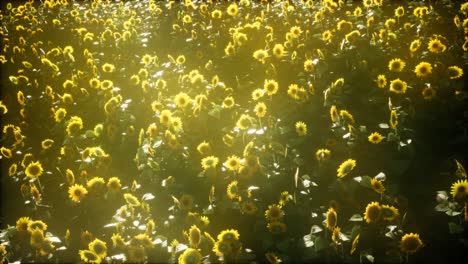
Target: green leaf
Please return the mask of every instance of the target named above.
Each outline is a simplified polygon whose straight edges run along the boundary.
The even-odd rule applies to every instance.
[[[327,248],[329,244],[327,240],[321,237],[317,237],[314,242],[315,242],[315,248],[317,252],[320,251],[321,251]]]
[[[449,232],[452,234],[457,234],[463,232],[463,228],[459,225],[453,222],[449,222]]]
[[[208,116],[209,115],[216,118],[216,119],[220,119],[221,111],[221,107],[217,105],[214,105],[212,109],[208,112]]]

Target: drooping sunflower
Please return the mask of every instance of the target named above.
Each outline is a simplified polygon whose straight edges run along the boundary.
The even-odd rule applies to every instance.
[[[141,204],[137,197],[130,193],[125,193],[124,196],[124,198],[127,204],[132,207],[137,207],[141,205]]]
[[[9,176],[13,176],[16,175],[17,171],[17,165],[18,164],[14,163],[10,165],[8,170],[8,174]]]
[[[77,116],[72,116],[69,121],[67,125],[66,130],[67,134],[70,136],[76,135],[83,127],[83,122],[81,118]]]
[[[239,192],[238,185],[238,181],[232,181],[227,187],[227,188],[226,192],[229,199],[233,200],[239,198]]]
[[[28,166],[26,167],[25,172],[26,176],[30,177],[31,178],[36,178],[42,175],[44,170],[40,162],[38,161],[34,161],[36,162],[30,162]]]
[[[462,75],[463,77],[463,70],[457,66],[451,66],[447,68],[447,71],[450,79],[459,79]]]
[[[0,149],[0,151],[3,157],[6,157],[4,158],[10,159],[12,157],[12,153],[11,149],[7,148],[2,146]]]
[[[201,264],[203,259],[203,258],[199,250],[191,248],[188,248],[179,256],[178,261],[179,264]]]
[[[410,234],[405,234],[401,239],[400,243],[400,247],[401,251],[408,254],[412,254],[419,250],[422,246],[423,244],[419,236],[419,234],[409,233]]]
[[[305,136],[307,133],[307,126],[304,122],[300,121],[296,122],[295,126],[296,132],[299,136]]]
[[[379,133],[377,132],[375,132],[373,133],[368,136],[368,140],[369,142],[374,144],[378,144],[383,140],[383,136]]]
[[[397,58],[390,60],[390,61],[388,65],[389,70],[395,72],[401,72],[404,68],[406,65],[406,63],[402,60],[398,58]]]
[[[356,161],[352,159],[348,159],[341,164],[337,170],[337,176],[341,178],[345,177],[347,175],[353,170],[356,165]]]
[[[263,49],[258,49],[260,50],[256,50],[253,54],[253,58],[262,63],[265,63],[266,61],[267,56],[268,58],[268,53],[267,51]]]
[[[351,114],[346,110],[340,110],[340,116],[344,121],[346,124],[350,124],[353,125],[355,123],[353,115]]]
[[[406,92],[407,88],[407,84],[406,82],[401,80],[398,78],[399,79],[392,80],[390,83],[390,91],[399,94],[403,94]]]
[[[195,225],[192,225],[190,229],[189,230],[189,244],[191,248],[196,248],[199,246],[201,239],[201,232],[199,228]]]
[[[370,202],[366,207],[364,218],[367,223],[374,223],[380,220],[381,216],[381,207],[378,202]]]
[[[385,188],[382,182],[383,181],[377,180],[379,179],[372,178],[370,184],[371,188],[376,192],[380,194],[382,194],[385,190]]]
[[[265,212],[265,216],[268,221],[280,221],[284,216],[284,212],[282,209],[281,205],[273,204],[271,205],[269,205],[267,210]]]
[[[267,252],[265,255],[266,259],[267,259],[268,263],[273,264],[279,264],[281,261],[279,257],[278,256],[277,257],[275,253],[271,252]]]
[[[395,12],[395,17],[399,18],[403,16],[405,13],[404,7],[403,6],[399,6],[399,7],[395,9],[394,14]]]
[[[414,71],[417,76],[422,78],[426,77],[430,74],[432,73],[432,67],[430,63],[426,62],[421,62],[415,67]]]
[[[86,186],[90,193],[100,193],[103,191],[104,191],[105,186],[105,182],[103,178],[101,177],[94,177],[88,181]]]
[[[409,48],[412,53],[416,52],[420,47],[421,45],[421,41],[418,39],[414,40],[411,43]]]
[[[328,230],[332,231],[337,225],[337,213],[333,207],[331,207],[327,210],[326,215],[326,226]]]
[[[460,179],[452,184],[451,189],[451,193],[454,198],[454,199],[461,200],[465,199],[468,195],[468,181],[465,179]]]
[[[341,236],[341,228],[337,226],[337,227],[334,228],[332,234],[332,241],[336,244],[334,245],[338,245],[340,244]]]
[[[267,94],[267,95],[271,96],[277,93],[278,89],[278,83],[274,80],[265,80],[264,85],[264,89]]]
[[[44,235],[44,231],[38,228],[37,228],[31,231],[31,233],[30,242],[31,246],[38,249],[39,247],[40,249],[45,238]]]
[[[108,179],[107,187],[110,192],[115,193],[119,192],[121,190],[121,186],[122,186],[119,178],[117,177],[112,177]]]
[[[209,143],[205,141],[201,142],[197,147],[197,151],[202,155],[207,156],[205,155],[210,155],[211,153],[211,147]]]

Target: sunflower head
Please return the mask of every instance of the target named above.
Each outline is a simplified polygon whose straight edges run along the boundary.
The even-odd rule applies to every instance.
[[[269,222],[267,225],[268,230],[273,234],[278,234],[286,232],[287,227],[285,226],[287,225],[280,221],[272,221],[274,222]]]
[[[465,179],[461,179],[463,180],[459,180],[451,185],[451,193],[455,200],[463,200],[467,198],[468,198],[468,181]]]
[[[408,254],[412,254],[419,250],[422,246],[423,244],[419,236],[419,234],[409,233],[410,234],[405,234],[401,239],[400,243],[400,247],[401,251]]]
[[[265,213],[265,216],[268,221],[277,221],[281,220],[284,216],[284,212],[281,205],[273,204],[271,205],[269,205],[268,208]]]
[[[374,223],[380,220],[381,216],[381,207],[378,202],[372,202],[368,204],[366,208],[364,218],[367,223]]]
[[[345,177],[347,175],[353,170],[356,165],[356,161],[352,159],[348,159],[341,164],[337,170],[337,176],[341,178]]]
[[[199,250],[191,248],[188,248],[180,255],[178,259],[178,263],[182,264],[201,263],[202,263],[202,256]]]
[[[334,208],[332,207],[330,207],[326,213],[326,225],[327,229],[331,231],[336,227],[337,223],[337,214]]]
[[[372,189],[376,192],[380,194],[382,194],[385,190],[385,188],[383,184],[380,180],[373,178],[370,183]]]
[[[377,132],[373,132],[375,133],[370,134],[368,138],[369,142],[373,144],[378,144],[383,140],[383,136],[379,133]]]

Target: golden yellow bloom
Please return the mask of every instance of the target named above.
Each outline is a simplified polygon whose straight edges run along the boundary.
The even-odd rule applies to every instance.
[[[18,164],[15,163],[11,164],[8,170],[8,174],[9,176],[13,176],[16,175],[17,171],[17,165]]]
[[[0,149],[0,151],[3,157],[8,158],[6,159],[10,159],[12,156],[12,151],[8,148],[2,146]]]
[[[257,208],[253,202],[251,201],[243,201],[241,205],[241,209],[242,213],[249,215],[252,215],[256,213],[257,209]]]
[[[402,60],[398,58],[395,58],[390,61],[388,65],[389,70],[395,72],[401,72],[404,68],[406,65],[406,63]]]
[[[224,164],[228,170],[235,171],[237,171],[240,167],[240,161],[239,157],[233,155],[229,157],[228,157],[225,163]]]
[[[179,256],[178,261],[179,264],[201,264],[203,259],[203,257],[198,249],[188,248]]]
[[[398,94],[403,94],[406,92],[407,88],[407,84],[406,82],[401,80],[398,78],[399,79],[392,80],[390,83],[390,91],[395,93]]]
[[[237,230],[233,229],[225,229],[227,230],[223,230],[217,237],[218,241],[229,242],[233,242],[239,240],[240,235],[239,234]]]
[[[31,178],[35,178],[41,176],[43,173],[43,169],[41,163],[38,161],[34,162],[32,162],[26,167],[25,172],[26,176],[30,177]]]
[[[114,65],[109,63],[106,63],[102,65],[102,68],[103,72],[110,73],[114,72],[115,71],[115,67]]]
[[[25,233],[28,232],[28,227],[31,221],[32,220],[28,217],[22,217],[18,219],[16,223],[16,230],[19,232]]]
[[[380,220],[381,214],[381,207],[378,202],[370,202],[366,207],[364,218],[365,219],[367,223],[374,223]]]
[[[44,231],[38,228],[32,230],[31,233],[30,243],[32,247],[37,248],[41,248],[43,242],[45,238],[44,235]]]
[[[183,92],[179,92],[174,98],[174,103],[180,108],[184,108],[191,102],[191,98],[185,93]]]
[[[416,52],[420,47],[421,45],[421,41],[418,39],[414,40],[413,40],[410,45],[410,48],[409,48],[412,53]]]
[[[385,75],[378,75],[376,82],[377,82],[377,86],[380,88],[385,88],[385,87],[387,83],[387,81]]]
[[[316,158],[319,162],[321,162],[325,161],[329,159],[331,155],[331,151],[327,149],[318,149],[315,154]]]
[[[410,234],[405,234],[401,239],[400,243],[400,247],[401,251],[408,254],[412,254],[419,250],[422,246],[423,244],[419,236],[419,234],[409,233]]]
[[[328,230],[332,231],[337,225],[337,214],[334,208],[331,207],[327,210],[326,215],[326,226]]]
[[[250,128],[252,125],[252,119],[250,115],[246,114],[242,114],[238,121],[237,121],[236,125],[240,130],[244,130]]]
[[[172,112],[171,114],[170,110],[162,110],[159,117],[160,119],[160,123],[168,127],[171,125],[172,116]]]
[[[436,90],[433,88],[429,86],[426,86],[422,91],[422,93],[423,99],[427,100],[431,100],[436,94]]]
[[[232,200],[237,199],[239,198],[238,181],[232,181],[227,187],[227,191],[226,191],[228,198]]]
[[[295,125],[296,133],[300,136],[305,136],[307,133],[307,125],[303,122],[299,121],[298,122],[297,121]]]
[[[397,110],[393,110],[391,111],[390,120],[390,125],[392,129],[395,129],[398,124],[398,117],[396,111]]]
[[[272,221],[274,222],[269,222],[267,225],[268,230],[273,234],[278,234],[286,232],[287,227],[286,226],[283,222],[277,221]]]
[[[256,50],[253,54],[253,58],[260,62],[265,63],[266,61],[267,56],[268,58],[268,52],[266,50],[260,49],[258,50]]]
[[[132,207],[139,207],[141,204],[137,197],[130,193],[125,193],[124,196],[124,198],[127,204]]]
[[[222,13],[221,11],[216,9],[217,10],[212,11],[211,16],[212,18],[216,19],[220,19],[222,17]]]
[[[203,169],[206,170],[210,168],[216,168],[217,164],[218,164],[219,160],[217,157],[213,156],[209,156],[202,159],[201,164]]]
[[[347,124],[351,124],[352,126],[355,122],[353,116],[348,111],[344,110],[340,110],[340,116],[344,122]]]
[[[398,217],[399,216],[399,212],[398,209],[393,206],[383,205],[381,207],[381,215],[383,220],[386,221],[392,221]]]
[[[270,96],[276,94],[278,90],[278,83],[274,80],[265,80],[264,85],[264,91]]]
[[[428,50],[434,53],[441,53],[445,51],[446,50],[446,46],[438,39],[432,39],[428,44]]]
[[[6,105],[0,100],[0,114],[4,114],[8,113],[8,109]]]
[[[381,142],[383,138],[383,137],[380,133],[376,132],[375,132],[371,134],[370,134],[368,138],[369,142],[374,143],[372,144],[377,144]]]
[[[109,191],[115,193],[120,191],[121,187],[122,186],[119,178],[117,177],[112,177],[108,179],[107,187]]]
[[[227,9],[227,14],[231,16],[236,16],[238,13],[238,7],[236,3],[233,3],[229,5]]]
[[[304,71],[308,72],[312,72],[314,70],[314,66],[313,61],[309,59],[309,60],[304,61]]]
[[[352,22],[346,21],[347,20],[342,20],[338,22],[337,27],[338,31],[340,31],[346,33],[350,32],[353,28],[353,26]]]
[[[427,76],[432,73],[432,67],[430,63],[425,62],[421,62],[416,66],[414,71],[417,76],[422,78]]]
[[[372,189],[376,192],[380,194],[381,194],[385,191],[385,187],[384,187],[382,182],[380,180],[373,178],[372,177],[370,184]]]
[[[326,42],[331,42],[332,37],[333,35],[331,31],[329,30],[327,30],[323,32],[322,35],[322,40]]]
[[[73,201],[78,203],[79,202],[85,198],[88,192],[84,186],[77,184],[74,185],[69,187],[69,191],[68,189],[69,196]]]
[[[403,16],[405,13],[404,7],[402,6],[400,6],[394,10],[396,11],[394,12],[396,17],[398,17],[398,18]]]
[[[281,44],[275,44],[275,45],[272,50],[273,55],[277,58],[279,59],[283,57],[284,55],[284,46]]]
[[[360,234],[357,234],[352,243],[352,246],[350,251],[350,255],[353,255],[355,251],[356,251],[359,244],[359,240]]]
[[[352,159],[348,159],[341,164],[337,170],[337,176],[341,178],[345,177],[347,175],[353,170],[356,165],[356,161]]]
[[[262,97],[264,95],[265,91],[264,89],[255,89],[252,93],[252,99],[255,101]]]
[[[465,179],[461,179],[463,180],[458,180],[458,181],[453,183],[451,187],[451,193],[454,198],[454,199],[461,200],[465,199],[467,197],[468,193],[468,181]]]
[[[101,258],[104,259],[107,255],[107,246],[105,242],[97,238],[91,242],[88,246],[90,251],[94,252],[97,255]]]
[[[357,30],[355,30],[345,35],[346,42],[347,41],[351,43],[357,40],[361,35],[361,33]]]
[[[222,256],[227,255],[232,253],[232,246],[230,242],[222,241],[217,241],[214,246],[213,248],[213,252],[218,256]]]
[[[450,79],[459,79],[462,75],[463,77],[463,70],[457,66],[451,66],[447,68],[447,71]]]
[[[101,263],[102,260],[101,259],[97,254],[90,250],[79,250],[79,253],[81,260],[87,263]]]
[[[77,116],[72,116],[68,122],[66,130],[68,135],[71,136],[77,134],[83,127],[83,123],[81,118]]]
[[[290,33],[292,38],[298,38],[302,33],[302,31],[300,27],[298,26],[293,26],[292,28],[291,26],[289,33]]]
[[[281,205],[273,204],[271,205],[269,205],[268,208],[265,213],[265,216],[267,220],[272,222],[275,221],[280,221],[284,216],[284,212]]]
[[[231,96],[229,96],[224,99],[222,104],[224,108],[228,109],[233,107],[235,104],[234,98]]]
[[[256,104],[255,109],[254,109],[257,116],[259,117],[263,117],[265,116],[267,111],[267,107],[265,103],[261,102],[260,102]]]

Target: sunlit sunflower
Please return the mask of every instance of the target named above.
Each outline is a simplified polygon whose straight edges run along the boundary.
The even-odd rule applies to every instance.
[[[252,91],[252,98],[255,102],[256,101],[264,95],[265,91],[264,89],[254,89],[256,90]]]
[[[88,192],[86,188],[84,186],[77,184],[74,185],[69,187],[68,194],[69,192],[69,197],[75,202],[79,202],[84,199]]]
[[[298,85],[296,84],[291,84],[290,86],[289,84],[288,90],[287,92],[290,97],[297,100],[300,99],[299,93],[300,89]]]
[[[28,232],[28,227],[31,220],[29,217],[20,217],[16,222],[16,230],[19,232],[24,233]]]
[[[222,17],[222,13],[221,11],[216,9],[217,10],[212,11],[211,13],[211,17],[215,19],[220,19]]]
[[[276,94],[278,90],[278,83],[274,80],[265,80],[264,85],[264,89],[266,93],[270,96]]]
[[[331,42],[333,34],[332,33],[330,30],[325,30],[327,31],[322,32],[322,40],[326,42]]]
[[[287,225],[282,222],[278,221],[272,221],[274,222],[269,222],[267,225],[268,230],[273,234],[280,234],[286,232],[287,227],[285,226]]]
[[[234,98],[231,96],[229,96],[224,99],[222,104],[224,108],[228,109],[233,107],[235,104]]]
[[[186,211],[190,211],[192,209],[193,205],[193,197],[192,195],[184,194],[184,196],[183,194],[179,200],[179,208],[182,210]]]
[[[69,121],[66,128],[67,133],[69,136],[76,135],[83,127],[83,123],[81,118],[77,116],[72,116]]]
[[[114,72],[115,68],[115,66],[114,65],[109,63],[106,63],[102,65],[102,68],[103,72],[110,73]]]
[[[453,183],[451,187],[451,193],[454,198],[454,199],[461,200],[465,199],[467,197],[468,191],[468,181],[465,179],[461,179],[456,182]]]
[[[459,79],[462,75],[463,77],[463,70],[457,66],[451,66],[447,68],[447,71],[450,79]]]
[[[266,115],[267,109],[266,104],[262,102],[257,103],[254,110],[257,116],[260,117],[264,117]]]
[[[421,93],[423,97],[423,99],[428,100],[430,100],[436,96],[436,90],[433,88],[429,86],[426,86],[422,91]]]
[[[349,124],[353,125],[355,123],[353,115],[351,114],[346,110],[340,110],[340,116],[343,121],[347,124]]]
[[[427,76],[432,73],[432,67],[430,63],[425,62],[421,62],[416,66],[414,71],[417,76],[422,78]]]
[[[277,58],[279,59],[283,57],[284,55],[284,46],[281,44],[275,44],[275,45],[272,50],[273,55]]]
[[[137,207],[141,205],[141,204],[137,197],[130,193],[125,193],[124,196],[124,198],[127,204],[132,207]]]
[[[224,164],[228,170],[235,171],[237,171],[239,168],[241,163],[239,157],[233,155],[229,157],[228,157],[225,163]]]
[[[206,170],[210,168],[216,168],[217,164],[218,164],[219,160],[217,157],[213,156],[209,156],[202,159],[201,164],[203,169]]]
[[[339,245],[341,240],[341,228],[337,226],[337,227],[334,228],[332,234],[332,241],[336,244],[334,245]]]
[[[262,63],[265,63],[266,61],[267,56],[268,58],[268,53],[267,51],[263,49],[258,49],[260,50],[256,50],[253,54],[253,58]]]
[[[190,101],[191,103],[191,98],[186,93],[180,92],[174,98],[174,102],[178,107],[183,109],[184,108],[189,105]]]
[[[408,254],[412,254],[419,250],[423,245],[423,244],[419,236],[419,234],[409,233],[410,234],[405,234],[401,239],[400,243],[400,247],[401,251]]]
[[[229,242],[233,242],[239,240],[240,235],[239,234],[237,230],[233,229],[225,229],[227,230],[223,230],[219,235],[218,233],[217,239],[218,241]]]
[[[394,12],[395,16],[395,17],[399,18],[402,17],[405,13],[404,7],[402,6],[398,6],[400,7],[396,8]]]
[[[160,121],[160,123],[168,127],[171,125],[172,115],[171,111],[166,109],[167,110],[162,110],[159,117]]]
[[[402,60],[398,58],[395,58],[390,61],[388,65],[389,70],[395,72],[401,72],[404,68],[406,65],[406,63]]]
[[[43,242],[45,238],[44,235],[44,231],[38,228],[37,228],[31,231],[30,244],[30,245],[35,248],[41,248]]]
[[[238,181],[233,181],[227,186],[227,190],[226,192],[229,199],[233,200],[239,198],[239,192],[238,185]]]
[[[293,26],[292,28],[291,26],[289,33],[290,33],[292,38],[299,38],[299,37],[302,33],[302,29],[298,26]]]
[[[300,136],[305,136],[307,133],[307,126],[304,122],[300,121],[296,122],[295,125],[296,133]]]
[[[199,228],[195,225],[192,225],[190,229],[189,230],[189,244],[191,248],[196,248],[199,246],[201,239],[201,232]]]
[[[282,209],[281,205],[273,204],[271,205],[269,205],[267,210],[265,212],[265,216],[268,221],[280,221],[284,216],[284,212]]]
[[[105,182],[103,178],[101,177],[94,177],[88,181],[86,186],[89,192],[92,193],[100,193],[104,190],[105,186]]]
[[[331,151],[327,149],[318,149],[315,154],[316,159],[320,162],[321,162],[325,161],[329,159],[331,155]]]
[[[8,170],[8,174],[9,176],[13,176],[16,175],[17,171],[17,165],[18,164],[14,163],[10,165]]]
[[[390,116],[390,126],[393,130],[394,129],[397,127],[398,123],[398,117],[396,111],[397,110],[392,110]]]
[[[438,39],[432,39],[428,44],[428,49],[430,52],[437,53],[441,53],[445,51],[446,50],[446,46]]]
[[[91,242],[88,246],[90,251],[94,252],[97,255],[102,259],[104,259],[107,255],[107,247],[105,242],[97,238]]]
[[[418,39],[414,40],[411,43],[409,48],[412,53],[416,52],[420,47],[421,45],[421,41]]]
[[[352,43],[358,39],[361,35],[361,34],[358,30],[354,30],[349,33],[345,35],[346,42],[347,41],[349,42]]]
[[[26,167],[25,172],[26,176],[31,177],[29,178],[34,178],[38,177],[42,175],[44,170],[43,169],[41,163],[38,161],[34,161],[36,162],[30,162],[28,166]]]
[[[217,241],[214,246],[213,248],[213,252],[218,256],[221,256],[228,255],[233,252],[232,251],[231,243],[230,242],[222,241]]]
[[[126,245],[124,240],[120,233],[114,233],[111,238],[113,244],[113,248],[114,247],[121,249],[125,248]]]
[[[399,213],[398,209],[393,206],[383,205],[381,207],[381,216],[384,221],[392,221],[396,219],[399,215]]]
[[[368,138],[369,142],[375,144],[377,144],[381,142],[383,138],[383,137],[380,133],[376,132],[375,132],[371,134],[370,134]]]
[[[387,81],[385,75],[378,75],[376,82],[378,87],[381,88],[385,88],[385,87],[387,83]]]
[[[245,130],[251,127],[252,125],[252,118],[247,114],[242,114],[241,116],[236,123],[236,126],[241,130]]]
[[[350,32],[353,28],[353,26],[352,22],[346,21],[347,20],[342,20],[338,22],[337,27],[338,31],[340,31],[346,33]]]
[[[241,205],[241,210],[243,214],[252,215],[256,213],[257,209],[257,208],[253,202],[251,201],[243,201]]]
[[[382,194],[385,190],[385,188],[382,182],[383,181],[377,180],[379,179],[372,178],[370,184],[372,189],[376,192],[380,194]]]
[[[179,264],[201,264],[203,259],[203,258],[199,250],[191,248],[188,248],[179,256],[178,261]]]
[[[406,92],[407,88],[407,84],[406,82],[401,80],[398,78],[399,79],[392,80],[390,83],[390,91],[395,93],[398,94],[403,94]]]
[[[108,179],[107,187],[110,192],[115,193],[119,192],[121,190],[121,186],[122,186],[119,178],[117,177],[112,177]]]
[[[348,159],[341,164],[337,170],[337,176],[341,178],[345,177],[348,174],[353,170],[356,165],[356,161],[352,159]]]
[[[374,223],[380,220],[381,216],[381,207],[378,202],[370,202],[366,207],[364,218],[367,223]]]
[[[81,260],[87,263],[101,263],[102,260],[101,259],[97,254],[90,250],[79,250],[79,253]]]
[[[4,158],[10,159],[12,157],[12,153],[11,149],[7,148],[2,146],[0,149],[0,151],[3,157],[6,157]]]
[[[327,229],[331,231],[336,227],[337,223],[337,214],[334,208],[331,207],[327,210],[326,215],[326,221],[325,219]]]
[[[238,7],[236,3],[233,3],[229,5],[227,9],[227,14],[233,17],[237,15],[238,13]]]
[[[6,105],[0,100],[0,114],[3,114],[1,115],[8,113],[8,109]]]

